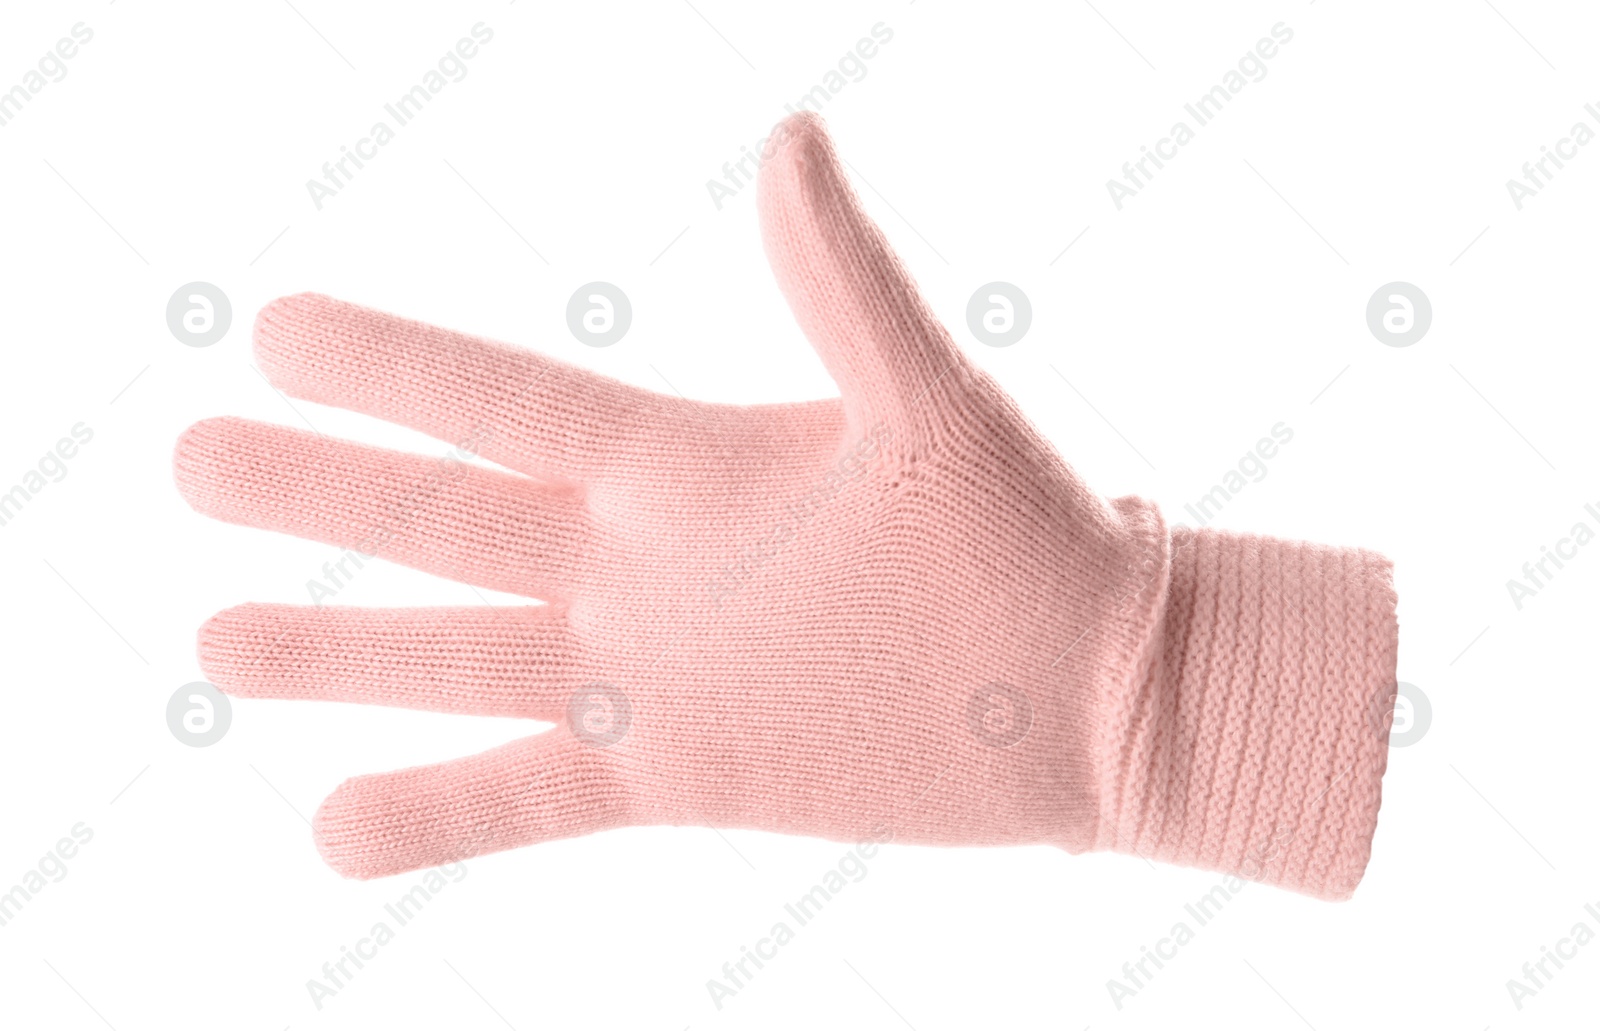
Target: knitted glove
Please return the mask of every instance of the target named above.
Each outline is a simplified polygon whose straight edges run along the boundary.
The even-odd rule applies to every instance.
[[[1226,872],[1329,898],[1348,896],[1365,870],[1379,806],[1398,641],[1389,563],[1376,554],[1207,530],[1169,529],[1151,502],[1092,494],[998,387],[958,351],[853,193],[817,117],[803,113],[778,126],[761,172],[759,208],[767,254],[794,314],[840,389],[841,399],[752,407],[700,403],[643,391],[528,352],[308,294],[277,300],[259,314],[254,342],[261,371],[286,394],[376,415],[430,434],[511,470],[404,454],[237,419],[205,420],[186,431],[175,450],[176,482],[192,507],[212,517],[331,543],[357,563],[374,556],[549,604],[512,608],[356,609],[250,604],[219,613],[199,632],[200,663],[217,687],[236,696],[361,702],[552,721],[556,727],[471,758],[346,780],[317,811],[314,837],[326,861],[345,876],[372,878],[517,846],[628,825],[686,824],[934,845],[1054,844],[1072,852],[1104,848]]]

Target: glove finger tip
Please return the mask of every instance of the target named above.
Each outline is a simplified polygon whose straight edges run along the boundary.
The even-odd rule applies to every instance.
[[[214,484],[216,471],[233,449],[232,443],[245,420],[224,416],[200,420],[184,430],[175,443],[172,458],[174,480],[182,496],[192,509],[203,514],[212,514],[216,507],[217,495]]]
[[[250,687],[249,671],[268,657],[276,641],[268,618],[274,606],[257,603],[246,603],[219,611],[204,622],[197,632],[196,650],[199,664],[208,681],[226,694],[238,697],[251,697],[257,694]]]
[[[275,386],[293,393],[295,384],[315,351],[320,348],[335,321],[340,302],[321,294],[303,292],[277,298],[264,305],[257,314],[252,330],[252,349],[258,365],[265,377]]]
[[[417,863],[404,861],[392,848],[385,848],[374,832],[371,817],[371,798],[367,778],[356,777],[345,780],[320,805],[312,820],[313,842],[325,864],[345,878],[367,880],[417,868]]]

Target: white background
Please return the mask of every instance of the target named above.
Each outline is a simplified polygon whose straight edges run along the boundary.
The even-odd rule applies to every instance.
[[[1518,1011],[1505,984],[1600,903],[1594,649],[1600,546],[1589,546],[1519,611],[1505,585],[1600,502],[1595,443],[1594,252],[1600,146],[1588,146],[1518,211],[1504,185],[1600,101],[1596,11],[1577,3],[1234,3],[1224,15],[1183,4],[728,3],[544,4],[119,3],[9,4],[0,19],[0,89],[13,85],[79,21],[95,36],[0,134],[1,491],[11,488],[78,421],[95,437],[0,533],[4,650],[0,734],[0,891],[82,821],[95,836],[0,933],[0,1025],[21,1028],[547,1027],[760,1028],[1574,1027],[1600,1005],[1600,942],[1588,945]],[[1400,677],[1430,698],[1434,720],[1419,742],[1392,751],[1372,863],[1352,902],[1335,905],[1252,885],[1119,1010],[1105,985],[1218,881],[1215,874],[1050,849],[942,850],[891,846],[720,1012],[705,988],[845,851],[825,841],[688,828],[626,830],[478,859],[319,1012],[305,986],[416,880],[342,881],[318,860],[305,819],[344,777],[463,756],[538,726],[339,705],[236,701],[229,734],[207,749],[180,744],[164,722],[168,696],[199,676],[193,632],[213,611],[248,600],[302,603],[333,548],[205,520],[180,501],[169,470],[173,440],[195,419],[231,413],[438,456],[447,446],[345,411],[284,401],[252,367],[249,322],[271,297],[308,289],[533,348],[649,388],[731,403],[800,400],[834,392],[764,268],[751,191],[714,206],[705,188],[880,21],[894,36],[824,111],[858,188],[943,319],[1100,492],[1154,497],[1175,521],[1280,420],[1296,436],[1212,525],[1377,549],[1395,559],[1401,623]],[[316,211],[305,187],[480,20],[495,39],[344,191]],[[1294,40],[1120,212],[1104,186],[1281,21]],[[633,328],[609,349],[581,346],[563,319],[568,295],[591,279],[618,283],[633,301]],[[375,563],[335,600],[339,605],[475,604],[463,586]],[[215,347],[184,347],[166,328],[168,296],[194,279],[216,283],[233,302],[233,327]],[[1017,346],[983,347],[964,326],[968,296],[994,279],[1027,291],[1035,322]],[[1413,347],[1385,347],[1365,325],[1367,298],[1399,279],[1432,299],[1433,326]]]

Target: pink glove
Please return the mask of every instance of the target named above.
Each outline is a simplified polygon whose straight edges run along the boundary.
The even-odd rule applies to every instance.
[[[550,604],[520,608],[371,610],[249,604],[219,613],[199,632],[200,661],[213,683],[234,696],[352,701],[553,721],[557,727],[467,759],[347,780],[319,808],[314,835],[325,860],[346,876],[372,878],[517,846],[628,825],[685,824],[933,845],[1055,844],[1072,852],[1106,848],[1240,875],[1328,898],[1349,896],[1367,864],[1388,748],[1380,701],[1394,689],[1397,635],[1389,562],[1372,553],[1166,525],[1151,502],[1093,495],[990,378],[959,352],[853,194],[818,118],[803,113],[780,125],[760,179],[760,209],[767,254],[795,315],[841,389],[841,399],[756,407],[704,404],[647,392],[520,350],[307,294],[275,301],[259,314],[254,345],[262,372],[288,395],[377,415],[453,443],[525,475],[404,454],[235,419],[210,419],[187,430],[175,450],[176,481],[194,509],[221,519],[305,537]]]

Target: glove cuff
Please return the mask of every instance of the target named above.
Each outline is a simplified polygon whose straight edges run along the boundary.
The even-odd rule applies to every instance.
[[[1118,768],[1106,771],[1099,846],[1162,861],[1205,868],[1330,899],[1349,897],[1365,870],[1380,804],[1395,683],[1397,628],[1390,562],[1374,553],[1202,529],[1174,528],[1170,538],[1170,562],[1164,602],[1145,662],[1111,722],[1123,745],[1111,758]]]

